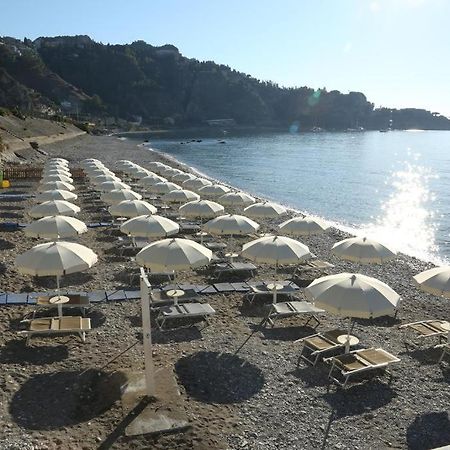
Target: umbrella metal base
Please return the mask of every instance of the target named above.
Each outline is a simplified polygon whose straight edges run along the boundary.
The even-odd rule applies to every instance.
[[[121,396],[122,407],[129,415],[137,412],[137,414],[125,428],[125,436],[133,436],[147,434],[154,434],[171,433],[184,430],[190,425],[185,412],[177,383],[172,370],[167,368],[164,368],[155,370],[156,389],[155,397],[143,403],[146,398],[145,393],[145,379],[144,372],[135,372],[123,371],[126,377]],[[140,408],[140,404],[144,405]]]

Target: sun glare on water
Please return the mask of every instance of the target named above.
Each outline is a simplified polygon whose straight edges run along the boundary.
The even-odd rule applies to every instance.
[[[389,197],[381,206],[380,214],[373,223],[364,228],[365,233],[373,238],[390,245],[399,251],[422,259],[436,261],[438,252],[435,235],[437,227],[435,221],[436,213],[433,208],[435,197],[429,187],[430,180],[437,177],[428,169],[418,165],[405,162],[405,167],[393,173],[387,183],[391,188],[391,193]]]

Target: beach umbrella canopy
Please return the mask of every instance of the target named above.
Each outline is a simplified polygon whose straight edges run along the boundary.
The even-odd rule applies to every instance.
[[[212,255],[212,251],[206,248],[198,243],[188,239],[172,238],[168,238],[150,244],[142,249],[136,256],[136,262],[140,265],[148,268],[152,271],[158,272],[171,270],[176,271],[205,266],[211,261]]]
[[[211,181],[204,178],[192,178],[187,180],[182,183],[183,188],[197,190],[205,186],[208,186],[213,184]]]
[[[183,173],[181,170],[168,166],[161,169],[160,168],[160,173],[164,176],[169,178],[174,176],[175,175]]]
[[[386,284],[377,279],[360,274],[354,273],[341,273],[339,274],[322,277],[315,280],[305,289],[305,294],[308,299],[314,302],[316,307],[322,308],[331,313],[343,317],[348,317],[349,321],[345,349],[346,353],[350,350],[350,337],[352,318],[362,318],[366,319],[379,317],[395,313],[399,304],[400,296]]]
[[[48,170],[53,169],[58,169],[69,170],[69,166],[66,164],[55,162],[51,162],[44,165],[44,169]]]
[[[157,213],[157,208],[145,201],[141,200],[126,200],[119,203],[113,205],[109,207],[109,211],[111,215],[118,217],[126,217],[130,218],[139,216],[144,215],[149,215]]]
[[[157,161],[152,161],[147,164],[148,168],[156,172],[161,169],[169,167],[165,164]]]
[[[94,168],[89,168],[85,169],[86,174],[88,175],[89,179],[95,178],[97,176],[108,175],[115,176],[114,172],[111,171],[105,167],[96,167]]]
[[[66,175],[60,174],[45,174],[41,180],[41,183],[44,183],[54,181],[60,181],[69,183],[73,183],[73,181],[72,177]]]
[[[231,190],[227,187],[219,184],[211,184],[198,189],[198,193],[203,196],[203,195],[207,197],[219,197]]]
[[[219,216],[207,222],[204,226],[204,230],[210,234],[221,235],[238,235],[255,233],[259,228],[259,224],[244,216],[228,214],[230,215],[225,215]]]
[[[41,218],[47,216],[57,215],[74,216],[80,212],[80,207],[71,203],[67,201],[61,200],[50,200],[37,205],[30,209],[29,215],[34,218]]]
[[[141,200],[143,196],[129,189],[117,189],[115,190],[107,191],[102,193],[100,197],[103,202],[110,204],[115,204],[125,200]]]
[[[47,161],[50,162],[54,163],[53,162],[64,164],[67,164],[68,166],[69,161],[67,159],[63,158],[51,158]]]
[[[105,182],[113,182],[115,181],[120,182],[121,180],[120,178],[114,175],[111,175],[108,174],[104,175],[97,175],[93,177],[90,178],[91,183],[97,186]]]
[[[169,203],[183,203],[197,200],[201,199],[199,195],[189,190],[181,189],[177,189],[179,190],[174,190],[162,196],[162,201]]]
[[[151,172],[146,169],[142,168],[130,168],[127,172],[132,178],[141,179],[148,176],[150,173]]]
[[[85,223],[73,217],[59,215],[54,216],[47,216],[33,222],[24,229],[25,235],[32,237],[50,239],[56,239],[72,237],[79,235],[88,231]]]
[[[72,192],[66,190],[54,189],[55,190],[51,190],[40,192],[42,193],[37,194],[36,199],[39,202],[43,202],[51,200],[62,200],[71,201],[75,200],[79,197],[78,196]]]
[[[82,164],[97,163],[101,163],[101,161],[97,159],[93,158],[82,159]]]
[[[328,229],[329,227],[325,222],[317,218],[311,217],[295,217],[286,221],[279,225],[279,229],[283,234],[293,236],[309,236],[314,234],[318,234],[322,233]]]
[[[216,217],[224,212],[224,207],[221,205],[215,202],[207,200],[199,200],[195,201],[192,201],[180,206],[179,210],[181,215],[188,218],[193,218],[208,219]]]
[[[131,189],[131,187],[127,184],[120,181],[106,181],[96,185],[96,189],[97,189],[103,192],[106,192],[119,189]]]
[[[43,177],[49,175],[63,175],[71,177],[71,173],[70,170],[62,168],[44,168],[42,172],[42,175]]]
[[[258,202],[260,203],[255,203],[245,208],[244,211],[245,214],[252,218],[275,218],[286,213],[286,209],[282,206],[271,202]]]
[[[153,193],[161,195],[164,194],[168,193],[174,190],[181,190],[182,188],[177,184],[170,182],[159,182],[151,186],[149,186],[149,191]]]
[[[446,266],[442,267],[438,267],[427,270],[420,273],[414,276],[413,279],[416,285],[420,287],[423,291],[439,296],[450,298],[450,267]]]
[[[156,215],[141,215],[128,220],[121,225],[120,228],[121,232],[130,236],[136,237],[155,238],[159,238],[171,236],[178,233],[180,228],[176,222],[164,217]]]
[[[150,186],[152,186],[157,183],[162,182],[168,182],[165,178],[160,176],[153,173],[150,173],[150,174],[140,179],[139,178],[138,184],[139,184],[145,187]]]
[[[90,249],[82,245],[76,243],[61,241],[55,241],[36,245],[24,253],[16,257],[15,264],[19,272],[29,275],[38,276],[56,276],[58,293],[59,291],[59,280],[61,276],[82,271],[92,267],[97,261],[97,255]]]
[[[283,236],[265,236],[244,244],[241,254],[246,258],[259,263],[275,264],[277,266],[281,264],[295,264],[310,258],[311,254],[308,247],[300,242],[291,238]]]
[[[228,206],[246,206],[255,203],[255,198],[243,192],[230,192],[218,197],[217,201],[223,205]]]
[[[398,305],[400,297],[397,293],[386,284],[379,280],[371,277],[356,273],[340,273],[319,278],[315,280],[304,290],[307,298],[314,301],[316,306],[324,309],[331,313],[342,317],[365,318],[374,318],[387,315],[394,313]]]
[[[377,263],[383,263],[396,257],[396,251],[376,241],[363,237],[355,237],[346,239],[345,239],[333,245],[332,249],[332,253],[342,259],[364,264]]]
[[[181,183],[187,180],[195,178],[195,176],[189,173],[183,172],[178,174],[177,174],[172,177],[172,180],[176,182]]]
[[[75,187],[71,184],[67,182],[59,181],[50,181],[42,183],[39,186],[39,191],[41,192],[49,190],[59,190],[74,191]]]

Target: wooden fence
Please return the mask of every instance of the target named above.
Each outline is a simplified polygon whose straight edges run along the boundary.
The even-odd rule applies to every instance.
[[[16,167],[10,167],[3,169],[3,179],[7,180],[20,179],[34,179],[39,180],[42,176],[43,167],[22,167],[18,166]],[[70,169],[70,170],[74,179],[84,178],[86,176],[84,172],[81,168]]]

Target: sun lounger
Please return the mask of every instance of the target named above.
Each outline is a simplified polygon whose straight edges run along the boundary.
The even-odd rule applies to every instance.
[[[367,375],[374,376],[380,373],[391,375],[387,369],[390,364],[401,361],[399,358],[380,348],[370,348],[366,349],[356,350],[345,354],[324,359],[325,362],[331,365],[328,377],[341,386],[345,388],[351,377]],[[333,375],[336,370],[342,379],[340,379]]]
[[[257,284],[253,284],[249,283],[250,289],[248,293],[243,297],[249,302],[247,303],[252,304],[256,297],[267,296],[273,296],[273,290],[269,289],[268,285],[275,282],[272,281],[268,282],[262,282]],[[276,291],[277,297],[289,297],[294,295],[298,293],[299,289],[297,285],[293,283],[282,283],[277,282],[274,284],[282,284],[282,288]]]
[[[448,328],[444,327],[449,323],[442,320],[424,320],[411,323],[401,325],[399,328],[402,329],[407,329],[411,330],[415,332],[418,338],[424,338],[428,337],[437,336],[440,338],[447,336],[450,332]]]
[[[208,317],[215,314],[215,310],[208,304],[196,303],[184,303],[186,304],[181,304],[163,307],[158,309],[158,315],[156,318],[156,322],[159,328],[162,330],[167,321],[182,319],[205,320],[208,324]]]
[[[152,307],[158,307],[170,305],[174,304],[174,299],[167,294],[167,290],[150,290],[150,301]],[[188,289],[183,290],[184,294],[176,298],[178,303],[193,302],[200,298],[196,291],[193,289]]]
[[[60,307],[65,308],[79,308],[84,316],[86,311],[86,310],[90,305],[90,300],[87,295],[71,294],[63,294],[69,298],[69,300],[67,303],[59,304]],[[36,298],[35,309],[33,313],[33,319],[38,309],[45,307],[46,308],[57,308],[58,304],[52,303],[49,300],[56,295],[50,296],[39,296]]]
[[[271,305],[267,317],[267,321],[273,328],[275,320],[295,316],[305,316],[306,320],[304,326],[307,326],[313,320],[315,323],[314,329],[321,323],[315,314],[326,312],[325,311],[316,307],[311,303],[303,301],[289,301],[287,302],[279,302]]]
[[[29,330],[20,331],[19,333],[27,337],[26,343],[28,346],[32,336],[40,335],[72,334],[78,334],[83,342],[85,342],[85,333],[91,330],[90,318],[84,318],[80,316],[63,316],[65,317],[42,318],[29,321]]]
[[[213,271],[213,276],[218,280],[225,276],[233,277],[239,275],[246,276],[247,279],[255,275],[257,268],[254,264],[250,263],[234,262],[226,262],[224,263],[220,263],[215,265]]]
[[[297,368],[299,365],[301,359],[314,366],[316,365],[320,358],[322,358],[327,354],[337,353],[345,349],[345,344],[338,342],[337,337],[347,334],[347,330],[337,329],[327,331],[308,336],[294,341],[295,344],[299,342],[303,344],[297,362]]]

